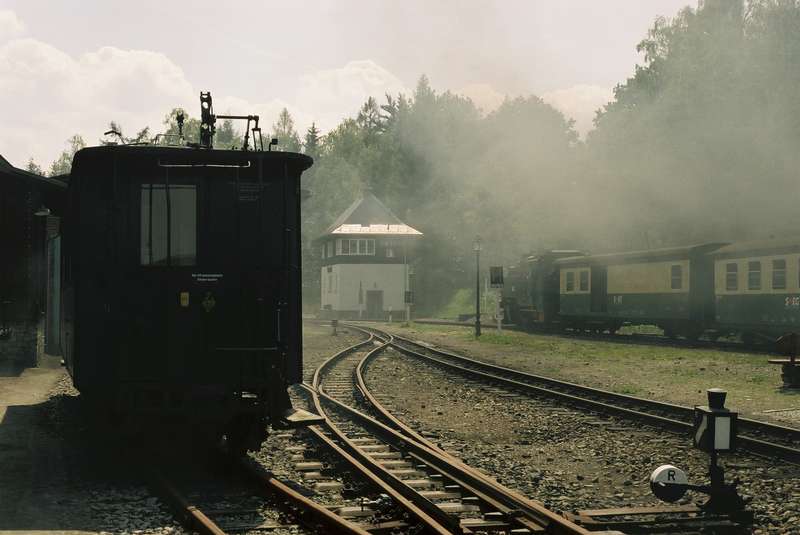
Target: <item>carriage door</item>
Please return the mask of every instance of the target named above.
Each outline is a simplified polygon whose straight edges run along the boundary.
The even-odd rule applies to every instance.
[[[199,346],[194,322],[196,299],[190,292],[192,274],[197,267],[200,224],[200,181],[192,169],[162,168],[159,179],[143,182],[140,187],[140,215],[141,219],[140,264],[143,268],[140,291],[149,297],[142,302],[151,305],[140,311],[142,317],[138,319],[150,325],[141,332],[150,334],[144,339],[135,342],[143,346],[137,360],[152,360],[145,375],[178,381],[185,379],[187,367],[192,364],[185,356],[197,353]]]
[[[591,269],[591,292],[590,311],[594,313],[602,313],[607,311],[607,266],[593,266]]]

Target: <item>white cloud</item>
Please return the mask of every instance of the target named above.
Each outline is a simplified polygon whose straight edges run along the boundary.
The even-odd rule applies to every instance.
[[[24,34],[26,28],[24,24],[13,11],[7,10],[0,10],[0,43],[4,42]]]
[[[611,89],[594,85],[586,85],[582,84],[541,94],[542,99],[569,117],[576,121],[575,127],[583,137],[592,128],[595,111],[610,101],[614,97]]]
[[[506,95],[497,91],[494,87],[489,84],[483,83],[478,83],[465,86],[455,91],[455,93],[465,96],[471,99],[476,106],[481,109],[484,114],[487,114],[499,107],[505,99]]]
[[[118,122],[129,136],[147,125],[155,132],[160,131],[164,115],[175,106],[182,106],[195,116],[199,106],[198,93],[179,65],[162,53],[144,50],[125,50],[109,46],[73,57],[44,42],[29,38],[22,38],[0,43],[0,91],[4,104],[4,120],[0,130],[0,153],[17,166],[23,166],[30,156],[46,169],[64,147],[65,140],[77,132],[90,144],[96,144],[112,119]],[[313,120],[324,131],[335,127],[343,118],[354,115],[367,96],[382,97],[385,92],[395,93],[408,91],[398,78],[372,61],[350,61],[339,69],[324,70],[298,78],[299,88],[293,100],[273,99],[255,103],[233,95],[215,95],[214,106],[217,113],[244,114],[254,113],[261,116],[261,126],[267,133],[283,107],[290,109],[301,135]]]
[[[0,92],[4,105],[4,118],[0,131],[0,153],[15,165],[23,166],[30,156],[46,169],[64,147],[65,140],[77,132],[90,144],[96,144],[112,119],[118,122],[129,136],[147,125],[158,133],[165,114],[174,107],[183,107],[195,116],[199,106],[198,93],[179,65],[162,53],[145,50],[128,50],[107,46],[74,57],[47,43],[31,38],[20,38],[26,28],[12,11],[0,11]],[[262,128],[268,132],[283,107],[289,109],[301,134],[314,120],[323,131],[334,128],[343,118],[354,115],[369,95],[381,99],[385,93],[409,92],[401,80],[371,60],[349,61],[341,68],[323,70],[300,77],[297,81],[298,88],[292,99],[275,99],[252,102],[234,95],[215,95],[214,106],[217,113],[260,115]]]
[[[408,90],[399,78],[371,60],[348,61],[342,68],[324,70],[302,77],[296,100],[298,107],[304,110],[324,131],[333,128],[345,117],[352,116],[369,96],[376,97],[381,103],[385,93],[396,94],[402,92],[408,94]],[[298,121],[302,124],[310,123],[310,120]]]
[[[155,52],[107,47],[74,58],[43,42],[28,38],[12,40],[0,47],[0,93],[6,103],[4,123],[0,133],[0,152],[16,165],[22,165],[31,156],[44,167],[56,157],[66,139],[76,132],[82,134],[90,145],[96,143],[111,120],[117,121],[130,133],[149,125],[157,130],[165,114],[174,106],[189,107],[196,99],[195,93],[182,70],[164,55]]]

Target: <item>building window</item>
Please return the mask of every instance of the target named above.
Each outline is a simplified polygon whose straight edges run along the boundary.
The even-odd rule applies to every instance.
[[[389,245],[386,246],[385,251],[385,256],[388,258],[394,258],[395,254],[393,246],[389,244]]]
[[[337,255],[341,255],[342,253],[342,241],[341,239],[337,239],[336,242],[336,253]]]
[[[326,248],[325,244],[322,245],[321,258],[324,260],[326,257],[326,253],[325,255]]]
[[[772,289],[786,289],[786,259],[777,259],[772,261]]]
[[[329,258],[333,256],[334,252],[334,242],[332,241],[328,241],[327,244],[327,255]]]
[[[671,268],[671,289],[678,290],[682,289],[682,265],[672,265]]]
[[[579,273],[579,291],[589,291],[589,270],[581,270]]]
[[[574,271],[567,271],[566,274],[566,292],[573,292],[574,290],[574,275],[575,275]]]
[[[761,264],[758,260],[753,262],[748,262],[748,290],[761,290]]]
[[[341,241],[341,255],[375,255],[375,239],[345,239]]]
[[[141,222],[140,259],[141,265],[157,265],[188,266],[195,265],[197,253],[197,194],[195,185],[170,185],[168,192],[165,184],[141,184]],[[167,192],[169,196],[169,218],[167,207]]]
[[[734,263],[727,263],[726,266],[726,291],[738,291],[738,264]]]

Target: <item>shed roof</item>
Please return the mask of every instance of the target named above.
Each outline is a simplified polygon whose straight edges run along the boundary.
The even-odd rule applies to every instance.
[[[53,187],[60,191],[67,188],[66,178],[67,180],[69,175],[61,175],[58,177],[46,177],[15,167],[0,155],[0,175],[12,176],[18,179],[31,182],[35,184],[39,184],[46,187]]]
[[[363,234],[374,235],[413,235],[420,236],[422,233],[404,223],[386,206],[370,192],[365,192],[362,196],[351,204],[334,222],[321,237],[333,235],[359,235]]]

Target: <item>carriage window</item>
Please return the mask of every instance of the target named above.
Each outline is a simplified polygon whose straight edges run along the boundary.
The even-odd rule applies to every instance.
[[[748,290],[761,290],[761,263],[757,261],[753,262],[748,262]]]
[[[676,290],[682,289],[682,265],[672,265],[671,268],[671,289]]]
[[[738,265],[735,263],[727,263],[726,266],[726,291],[734,291],[738,290]]]
[[[589,287],[589,270],[583,270],[579,272],[579,291],[588,291]]]
[[[576,274],[572,271],[567,271],[566,274],[566,292],[570,292],[574,291],[574,276]]]
[[[786,259],[777,259],[772,261],[772,289],[786,289]]]
[[[179,265],[188,266],[196,264],[197,244],[197,204],[196,185],[169,185],[169,218],[167,211],[167,190],[164,184],[141,184],[141,265]]]

